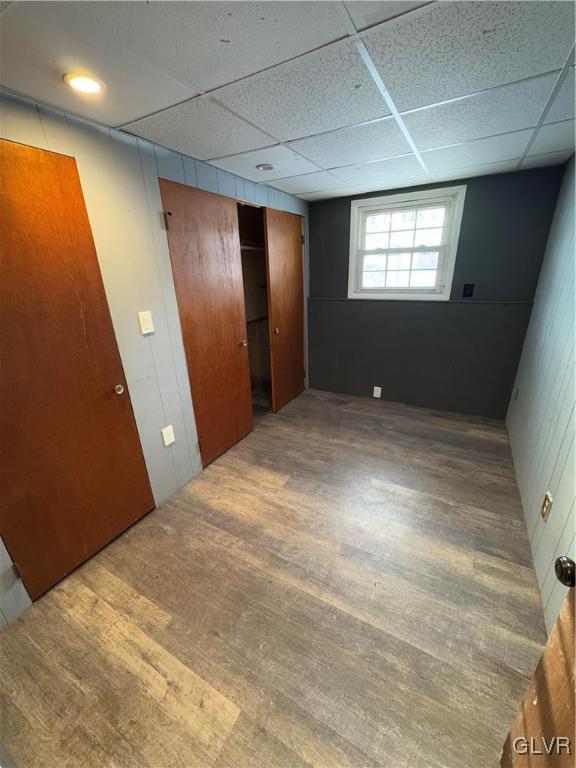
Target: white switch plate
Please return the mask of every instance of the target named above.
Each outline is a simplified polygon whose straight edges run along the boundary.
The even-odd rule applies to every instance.
[[[379,386],[374,386],[373,389],[373,397],[377,398],[381,398],[381,387]]]
[[[138,311],[138,317],[140,332],[144,335],[146,335],[154,332],[154,327],[152,318],[152,314],[150,310],[144,311]]]
[[[161,432],[165,447],[168,446],[175,442],[175,437],[173,427],[172,425],[168,425],[160,431]]]

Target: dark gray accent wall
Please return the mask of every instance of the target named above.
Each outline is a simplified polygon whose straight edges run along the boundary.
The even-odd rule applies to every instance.
[[[466,184],[467,190],[450,302],[365,300],[347,299],[350,211],[350,200],[402,192],[398,190],[316,202],[310,205],[309,386],[343,393],[371,396],[373,386],[382,386],[382,398],[432,408],[497,418],[505,416],[525,334],[564,168],[558,166],[425,186],[420,189]],[[475,283],[474,298],[462,299],[463,283]]]

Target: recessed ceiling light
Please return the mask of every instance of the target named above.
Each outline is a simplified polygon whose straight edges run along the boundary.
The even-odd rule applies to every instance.
[[[274,166],[270,164],[266,163],[256,164],[256,169],[260,171],[270,171],[274,169]]]
[[[103,88],[103,84],[88,74],[76,72],[73,72],[64,74],[63,79],[68,85],[79,93],[93,95],[99,93]]]

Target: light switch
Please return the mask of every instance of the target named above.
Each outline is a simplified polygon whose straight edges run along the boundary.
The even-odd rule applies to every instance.
[[[152,314],[150,310],[144,311],[138,311],[138,317],[140,330],[143,335],[146,335],[154,332],[153,320],[152,319]]]
[[[161,431],[162,436],[165,446],[168,446],[175,442],[175,437],[173,427],[172,425],[169,425],[164,428]]]

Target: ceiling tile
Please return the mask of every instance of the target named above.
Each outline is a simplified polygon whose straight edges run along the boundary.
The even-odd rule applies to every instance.
[[[431,173],[431,181],[449,181],[459,179],[471,178],[479,176],[510,172],[517,170],[518,164],[518,159],[515,159],[506,161],[469,166],[455,170],[435,172]]]
[[[532,134],[532,130],[525,130],[464,143],[438,149],[429,150],[422,153],[422,157],[426,166],[430,172],[436,172],[480,165],[485,163],[506,161],[521,157]]]
[[[561,68],[574,42],[574,6],[572,2],[512,2],[497,0],[486,2],[452,2],[445,1],[431,4],[388,22],[380,28],[366,34],[364,42],[398,109],[402,111],[435,103]]]
[[[273,139],[225,109],[211,98],[206,96],[188,101],[146,118],[126,125],[125,130],[202,160],[219,156],[242,152],[273,144]]]
[[[430,182],[430,178],[426,181],[419,177],[412,179],[389,179],[387,183],[381,179],[374,182],[361,185],[350,185],[339,189],[305,195],[300,196],[311,202],[317,200],[323,200],[332,199],[340,197],[351,197],[395,189],[415,187]]]
[[[327,191],[301,194],[300,197],[305,200],[310,201],[330,199],[353,194],[353,188],[349,186]]]
[[[404,121],[419,151],[486,137],[500,133],[518,130],[535,126],[554,86],[556,75],[547,75],[519,83],[485,91],[476,95],[403,115]]]
[[[173,74],[209,90],[288,60],[347,35],[349,29],[347,16],[340,2],[138,2],[75,2],[84,17],[91,20],[96,30],[100,29],[122,41],[131,48]]]
[[[565,150],[542,155],[528,156],[523,160],[521,167],[523,169],[552,166],[563,164],[572,156],[574,150]]]
[[[388,180],[393,181],[399,178],[404,179],[425,176],[424,172],[413,153],[402,157],[398,157],[367,164],[360,164],[337,168],[333,169],[332,173],[347,183],[358,186],[369,185],[377,183],[385,184]]]
[[[362,30],[407,12],[427,3],[423,2],[413,2],[402,0],[352,0],[345,3],[355,26],[357,30]]]
[[[301,195],[301,197],[309,201],[322,200],[344,196],[352,196],[372,191],[404,187],[416,186],[429,183],[447,182],[493,174],[515,172],[518,168],[518,159],[505,161],[485,163],[481,165],[474,165],[456,169],[431,173],[428,179],[415,177],[404,179],[394,179],[387,185],[366,183],[362,185],[351,185],[337,189]],[[526,157],[522,164],[523,169],[564,164],[572,154],[571,150],[532,157]]]
[[[218,90],[214,94],[223,104],[281,140],[294,139],[369,120],[389,114],[386,105],[352,43],[346,43],[315,52],[256,76]]]
[[[11,4],[2,15],[2,54],[1,81],[6,87],[69,112],[115,126],[161,109],[196,95],[198,90],[168,74],[132,51],[114,41],[107,35],[98,35],[92,25],[86,23],[77,13],[78,3],[25,2]],[[106,84],[106,89],[100,97],[83,97],[70,89],[62,80],[62,75],[70,71],[86,71],[96,76]]]
[[[270,185],[291,194],[299,194],[316,192],[340,187],[343,183],[340,179],[325,171],[321,171],[269,182]]]
[[[212,161],[211,164],[250,180],[264,183],[268,183],[272,180],[314,172],[318,170],[315,165],[284,146],[274,146]],[[259,164],[271,164],[275,168],[271,171],[260,171],[255,168]]]
[[[360,163],[406,154],[410,152],[411,148],[393,117],[389,117],[379,121],[359,126],[348,127],[329,133],[302,139],[288,144],[293,148],[324,168]]]
[[[565,120],[576,118],[575,101],[576,86],[575,81],[575,70],[571,68],[562,85],[545,119],[544,123],[550,123]]]
[[[528,153],[530,155],[539,155],[562,150],[574,150],[575,144],[575,120],[569,120],[563,122],[542,126],[539,130],[531,147]]]

